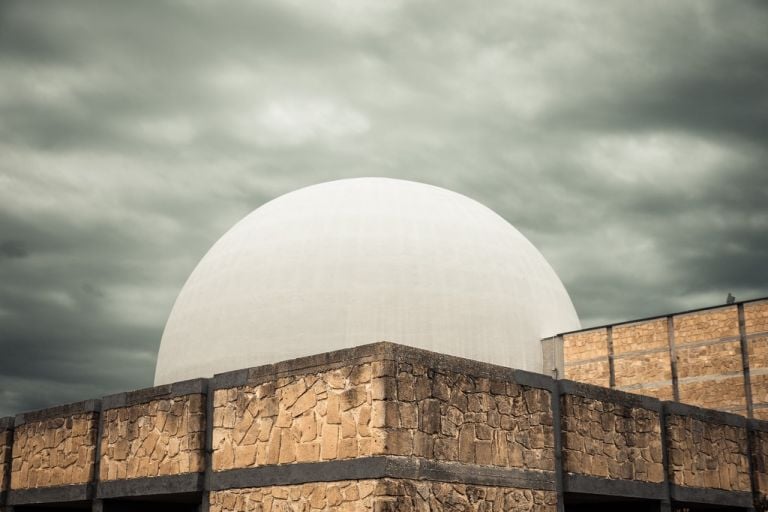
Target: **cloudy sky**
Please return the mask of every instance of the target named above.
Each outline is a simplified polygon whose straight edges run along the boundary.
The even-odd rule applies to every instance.
[[[151,385],[159,339],[176,294],[200,257],[229,226],[266,201],[298,187],[332,179],[376,175],[417,180],[459,191],[495,209],[535,243],[561,275],[585,326],[722,303],[729,291],[741,300],[768,295],[768,6],[758,1],[486,2],[365,0],[224,2],[188,1],[0,1],[0,415]]]

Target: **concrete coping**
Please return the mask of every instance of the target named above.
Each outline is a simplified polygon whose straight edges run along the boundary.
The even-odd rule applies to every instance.
[[[18,427],[28,422],[39,421],[48,419],[66,417],[78,414],[97,412],[101,411],[101,401],[97,399],[92,399],[53,407],[39,410],[22,413],[15,416],[14,426]]]
[[[747,425],[749,430],[764,432],[768,432],[768,420],[762,420],[754,418],[748,418],[747,421]]]
[[[620,390],[602,387],[570,380],[561,380],[560,383],[562,394],[574,395],[601,401],[605,401],[622,405],[627,407],[640,408],[660,412],[662,408],[662,402],[655,398],[643,395],[635,394]]]
[[[706,422],[743,428],[747,428],[747,418],[738,414],[721,411],[706,409],[691,405],[672,401],[664,401],[663,406],[666,414],[691,417]]]
[[[438,353],[426,350],[388,342],[375,343],[261,366],[217,374],[211,380],[211,389],[222,389],[248,385],[255,385],[283,377],[328,370],[377,361],[391,361],[399,363],[421,364],[436,372],[454,372],[467,374],[474,377],[494,379],[554,391],[554,381],[551,377],[540,374]]]
[[[607,324],[558,333],[550,338],[556,338],[561,336],[587,332],[604,328],[644,322],[660,319],[706,312],[707,311],[739,306],[768,301],[768,297],[761,297],[742,301],[737,301],[732,304],[722,304],[698,308],[665,314],[646,317]]]
[[[0,432],[13,429],[14,426],[15,418],[11,416],[9,417],[1,417],[0,420]]]
[[[179,382],[110,395],[106,396],[102,398],[102,410],[107,410],[140,404],[160,399],[167,399],[194,394],[207,394],[207,389],[208,379],[199,378]]]

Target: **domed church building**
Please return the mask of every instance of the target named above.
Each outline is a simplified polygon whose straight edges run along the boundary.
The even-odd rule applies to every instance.
[[[226,232],[201,260],[181,290],[164,329],[155,372],[155,386],[0,419],[0,512],[77,510],[255,512],[301,511],[450,512],[650,510],[656,511],[767,510],[768,504],[768,391],[768,298],[583,329],[564,285],[539,251],[506,220],[472,199],[438,187],[395,179],[361,178],[322,183],[289,193],[261,206]]]

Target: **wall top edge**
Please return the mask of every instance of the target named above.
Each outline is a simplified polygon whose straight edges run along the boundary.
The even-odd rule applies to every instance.
[[[743,428],[746,428],[748,423],[746,417],[733,413],[728,412],[702,408],[693,405],[670,401],[664,401],[663,406],[667,415],[674,415],[694,418],[709,423],[713,423]]]
[[[652,397],[604,387],[564,379],[559,381],[560,391],[565,395],[574,395],[596,400],[619,404],[625,406],[650,410],[661,413],[662,403],[659,399]]]
[[[101,411],[101,401],[97,399],[92,399],[44,409],[22,413],[15,416],[14,424],[16,428],[29,422],[38,421],[86,413],[97,412]]]
[[[444,354],[389,342],[378,342],[371,344],[324,353],[266,365],[217,374],[211,380],[210,389],[220,389],[257,384],[283,377],[312,372],[331,370],[341,367],[367,363],[389,361],[424,365],[437,372],[448,371],[465,373],[478,378],[488,378],[514,382],[518,384],[550,390],[554,390],[554,379],[545,375]]]
[[[15,417],[11,416],[7,417],[0,417],[0,432],[13,429],[15,420]]]
[[[748,305],[761,302],[768,302],[768,296],[741,301],[737,301],[732,304],[721,304],[674,312],[660,315],[656,315],[595,326],[569,331],[562,332],[542,339],[547,340],[552,339],[568,335],[579,334],[602,329],[630,324],[647,322],[653,320],[660,320],[665,318],[685,315],[689,314],[700,313],[709,310],[714,310],[731,307],[736,307],[744,305]]]
[[[161,399],[167,399],[194,394],[206,394],[208,385],[208,379],[198,378],[162,385],[109,395],[102,398],[102,410],[105,410],[141,404]]]

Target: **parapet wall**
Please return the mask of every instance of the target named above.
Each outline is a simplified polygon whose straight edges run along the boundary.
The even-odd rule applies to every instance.
[[[288,510],[501,510],[560,511],[569,495],[625,496],[674,503],[749,506],[767,499],[768,423],[571,381],[557,381],[545,376],[386,343],[376,344],[137,391],[0,420],[0,476],[9,474],[0,507],[52,503],[93,503],[107,511],[112,500],[162,495],[198,496],[205,509],[218,512]]]
[[[562,334],[553,341],[562,344],[564,356],[564,376],[568,379],[645,395],[665,400],[674,400],[693,405],[736,413],[749,417],[768,419],[768,298],[744,302]]]

